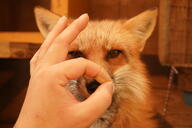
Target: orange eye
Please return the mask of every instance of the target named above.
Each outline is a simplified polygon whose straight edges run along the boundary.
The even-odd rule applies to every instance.
[[[73,58],[84,57],[83,53],[79,51],[71,51],[67,53],[69,54],[68,55],[72,56],[70,57]]]
[[[121,50],[113,49],[115,50],[110,50],[107,54],[106,58],[108,59],[112,59],[117,57],[123,52]]]

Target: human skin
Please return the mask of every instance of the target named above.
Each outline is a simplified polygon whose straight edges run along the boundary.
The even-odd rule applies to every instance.
[[[31,60],[30,65],[30,70],[31,76],[25,100],[19,116],[14,128],[86,128],[90,126],[93,122],[101,116],[110,105],[111,103],[113,91],[113,84],[111,79],[109,75],[104,71],[102,67],[88,60],[81,58],[66,60],[69,45],[88,24],[89,18],[87,14],[84,14],[74,21],[71,25],[67,26],[67,18],[65,17],[60,18],[55,26],[46,38],[44,42],[40,48]],[[76,99],[67,88],[66,86],[69,80],[76,79],[84,75],[95,79],[101,83],[97,90],[91,95],[85,101],[81,102]]]

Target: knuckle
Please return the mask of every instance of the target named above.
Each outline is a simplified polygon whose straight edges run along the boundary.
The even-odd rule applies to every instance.
[[[30,61],[30,65],[32,65],[36,62],[35,61],[33,57]]]
[[[38,76],[42,78],[47,78],[45,79],[55,76],[55,72],[48,67],[49,68],[43,68],[39,70],[37,74],[38,74]]]
[[[40,49],[43,50],[48,49],[49,45],[44,44],[42,45],[41,45]]]

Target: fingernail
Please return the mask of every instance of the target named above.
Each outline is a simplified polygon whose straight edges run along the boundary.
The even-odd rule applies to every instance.
[[[115,91],[115,86],[113,82],[107,82],[106,84],[108,88],[110,91],[111,93],[112,91],[112,95]]]
[[[88,17],[88,14],[86,13],[84,14],[83,14],[77,19],[85,18],[83,17]]]

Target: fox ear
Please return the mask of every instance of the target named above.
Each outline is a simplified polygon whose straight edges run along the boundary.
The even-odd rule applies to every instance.
[[[35,15],[36,22],[39,29],[41,33],[45,38],[49,32],[53,27],[56,23],[60,17],[60,16],[57,15],[53,13],[46,9],[39,7],[35,7],[34,11]]]
[[[132,18],[124,23],[123,26],[125,28],[133,35],[131,36],[134,36],[140,44],[139,45],[139,50],[142,51],[144,47],[146,40],[149,38],[153,31],[156,24],[157,14],[157,8],[153,8],[153,9],[148,10]]]

